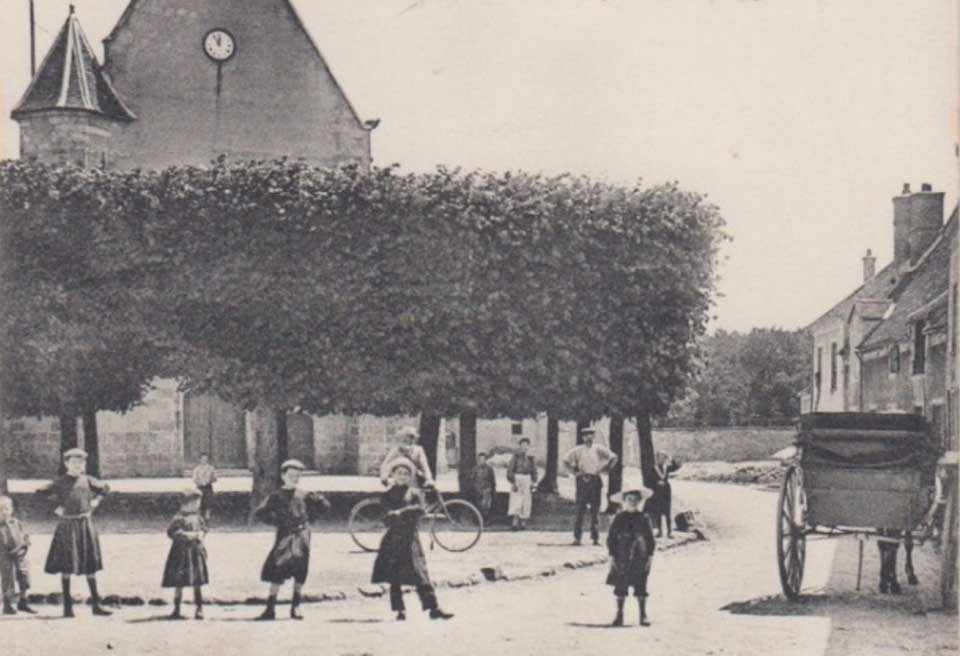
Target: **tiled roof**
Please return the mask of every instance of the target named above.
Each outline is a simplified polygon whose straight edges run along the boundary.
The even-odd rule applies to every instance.
[[[957,229],[957,210],[955,209],[950,219],[935,242],[911,271],[906,274],[890,298],[896,305],[888,318],[878,324],[865,338],[858,348],[861,350],[871,350],[882,347],[892,342],[907,338],[911,315],[942,296],[949,286],[950,244],[951,238]]]
[[[890,305],[889,299],[855,299],[852,304],[851,313],[854,309],[860,317],[866,320],[879,320],[883,318]]]
[[[115,119],[127,121],[133,120],[137,117],[126,107],[102,70],[82,29],[72,6],[69,16],[24,95],[11,114],[15,118],[35,112],[58,109],[88,111]]]
[[[897,280],[896,270],[894,263],[890,263],[869,280],[809,325],[808,330],[824,319],[831,318],[847,319],[856,302],[866,302],[871,306],[875,303],[887,303],[886,299],[896,286]]]

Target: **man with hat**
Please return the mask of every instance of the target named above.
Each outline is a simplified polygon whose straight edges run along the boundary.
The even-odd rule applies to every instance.
[[[640,626],[650,626],[646,614],[647,582],[656,545],[650,521],[639,505],[644,496],[643,490],[638,485],[612,495],[610,501],[621,506],[621,510],[616,516],[611,524],[607,537],[607,546],[611,561],[611,566],[606,583],[614,587],[614,592],[617,602],[617,611],[612,626],[623,626],[624,621],[623,612],[625,599],[632,587],[638,600],[640,615]]]
[[[605,446],[594,442],[596,431],[592,428],[585,428],[581,433],[584,442],[567,453],[563,460],[564,465],[576,476],[576,496],[577,512],[574,529],[574,545],[581,545],[583,518],[589,505],[591,516],[591,535],[594,545],[599,545],[599,524],[598,515],[601,503],[603,485],[601,475],[609,470],[619,458]]]
[[[405,458],[413,464],[415,469],[414,474],[418,485],[422,487],[434,487],[434,481],[426,453],[422,446],[417,443],[420,437],[418,431],[410,426],[405,426],[398,431],[395,436],[400,441],[388,453],[381,466],[380,473],[381,482],[386,485],[391,474],[390,469],[391,464],[401,458]]]
[[[267,607],[257,620],[276,620],[275,609],[280,586],[288,579],[294,579],[294,588],[291,607],[291,619],[303,620],[299,611],[302,587],[306,581],[309,569],[311,533],[309,523],[311,517],[318,508],[328,509],[331,505],[321,493],[301,491],[297,486],[302,473],[306,468],[300,460],[290,459],[281,464],[282,487],[271,494],[254,512],[254,517],[258,520],[276,527],[275,542],[264,563],[261,572],[261,580],[270,584]]]
[[[54,513],[60,518],[51,542],[45,566],[46,573],[61,575],[64,617],[69,618],[74,617],[71,593],[71,576],[86,576],[89,586],[93,614],[97,616],[107,616],[112,614],[101,607],[95,574],[103,568],[98,534],[92,521],[92,514],[109,490],[109,486],[86,474],[87,452],[78,448],[73,448],[62,454],[67,472],[38,492],[56,503]]]

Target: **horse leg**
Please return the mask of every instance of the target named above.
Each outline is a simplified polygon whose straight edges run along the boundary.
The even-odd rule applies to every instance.
[[[897,579],[897,557],[899,549],[899,544],[895,542],[893,543],[888,543],[888,574],[889,586],[891,594],[901,594],[902,592],[900,585]],[[888,531],[887,535],[892,539],[900,538],[900,531]]]
[[[879,590],[881,593],[885,593],[889,592],[889,576],[888,572],[889,566],[889,558],[888,556],[889,546],[885,541],[878,540],[877,545],[879,553],[880,563],[880,571]],[[882,533],[879,534],[882,538]]]
[[[917,577],[916,577],[912,561],[913,543],[912,536],[912,532],[908,531],[904,534],[905,561],[905,570],[908,582],[911,585],[918,585],[919,582]]]

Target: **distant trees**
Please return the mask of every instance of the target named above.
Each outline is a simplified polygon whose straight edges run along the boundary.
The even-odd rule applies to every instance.
[[[809,382],[811,339],[806,331],[789,331],[776,328],[756,328],[747,333],[720,331],[703,339],[704,360],[701,376],[689,387],[685,400],[673,406],[666,419],[667,423],[688,425],[725,426],[760,420],[782,420],[797,416],[800,412],[799,395]]]
[[[479,417],[529,417],[541,412],[582,422],[606,415],[637,417],[640,426],[665,413],[694,377],[714,288],[717,250],[725,235],[717,209],[674,184],[624,188],[580,177],[470,172],[440,168],[431,173],[402,175],[394,168],[319,169],[284,160],[235,164],[219,161],[209,168],[177,167],[154,173],[78,172],[22,162],[0,163],[0,221],[8,263],[1,271],[4,296],[22,300],[14,319],[0,323],[0,349],[11,348],[13,367],[0,369],[6,414],[63,412],[62,403],[82,398],[81,409],[126,409],[137,401],[151,375],[177,376],[193,389],[214,392],[252,412],[256,451],[254,502],[274,488],[283,456],[282,419],[293,406],[312,413],[420,414],[430,442],[442,416],[460,416],[460,471],[468,472],[476,456],[470,444]],[[51,347],[28,338],[29,328],[55,320],[71,329]],[[71,313],[48,308],[66,289],[71,290]],[[40,365],[52,352],[65,366],[48,370]],[[649,429],[641,432],[641,452],[653,451]],[[87,359],[76,365],[72,355],[78,348]],[[48,257],[46,239],[57,246]]]

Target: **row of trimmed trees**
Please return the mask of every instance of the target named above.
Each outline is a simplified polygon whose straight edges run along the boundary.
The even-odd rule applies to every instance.
[[[427,448],[435,453],[440,416],[461,417],[461,473],[473,465],[477,418],[548,415],[555,435],[557,420],[637,417],[642,453],[652,450],[649,417],[665,413],[696,372],[698,340],[707,323],[724,225],[715,207],[675,185],[620,187],[580,177],[470,172],[441,168],[426,174],[402,174],[395,168],[319,168],[281,160],[240,164],[216,163],[208,168],[177,167],[154,173],[68,169],[14,161],[0,163],[0,284],[6,310],[0,320],[0,406],[7,416],[48,415],[82,419],[86,436],[95,436],[95,411],[128,409],[139,401],[154,376],[177,377],[194,390],[212,392],[253,412],[256,449],[255,498],[274,488],[283,451],[283,418],[291,407],[311,413],[419,414]]]

